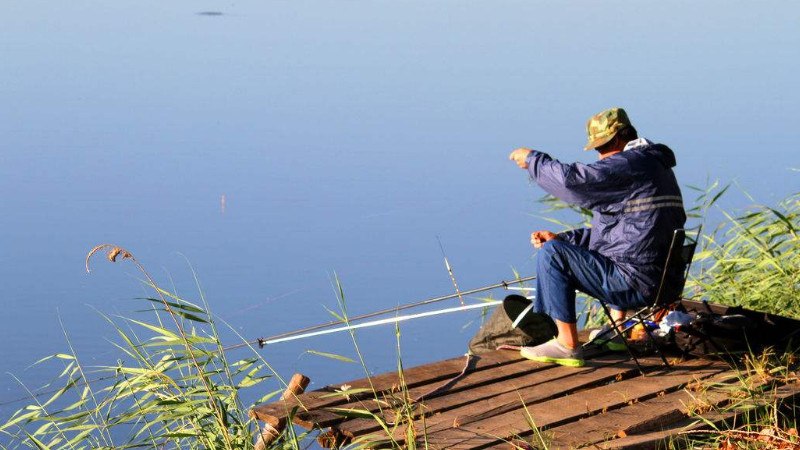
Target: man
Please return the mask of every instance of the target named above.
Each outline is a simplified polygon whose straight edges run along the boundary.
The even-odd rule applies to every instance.
[[[520,147],[509,156],[520,168],[527,169],[534,181],[544,190],[565,202],[591,210],[593,214],[591,227],[572,230],[556,234],[549,231],[536,231],[531,234],[531,243],[538,249],[535,311],[545,313],[554,319],[558,330],[557,338],[536,347],[523,347],[522,355],[531,360],[579,367],[584,365],[583,353],[578,340],[575,298],[576,289],[595,297],[609,305],[615,320],[624,320],[625,310],[645,306],[655,294],[674,230],[683,227],[686,219],[680,190],[672,170],[676,163],[674,154],[668,147],[639,137],[623,108],[612,108],[590,118],[587,124],[588,143],[584,149],[598,151],[599,160],[589,165],[578,163],[564,164],[539,151]]]

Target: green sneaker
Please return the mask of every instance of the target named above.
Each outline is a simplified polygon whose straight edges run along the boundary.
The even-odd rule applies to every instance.
[[[525,358],[533,361],[547,363],[553,363],[570,367],[582,367],[585,363],[582,347],[579,346],[574,349],[569,349],[560,344],[555,338],[545,343],[534,347],[522,347],[520,351],[520,355]]]
[[[621,352],[622,351],[627,351],[627,348],[625,344],[619,336],[616,336],[606,342],[605,346],[611,351]]]
[[[592,340],[602,333],[603,337],[594,342],[598,346],[604,346],[611,351],[626,351],[627,348],[621,337],[616,335],[609,324],[605,324],[600,328],[591,332],[588,339]]]

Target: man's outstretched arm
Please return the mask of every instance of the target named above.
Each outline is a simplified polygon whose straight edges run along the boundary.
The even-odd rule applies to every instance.
[[[525,148],[520,148],[512,152],[509,156],[520,168],[527,169],[531,176],[542,189],[565,202],[589,209],[595,209],[604,205],[621,201],[627,193],[629,183],[624,174],[599,164],[588,165],[579,163],[565,164],[554,159],[545,153]]]

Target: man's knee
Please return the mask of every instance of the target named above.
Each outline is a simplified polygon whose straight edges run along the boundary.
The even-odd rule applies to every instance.
[[[551,257],[562,254],[565,246],[570,245],[556,239],[553,239],[543,243],[539,251],[540,256]]]
[[[564,246],[568,244],[554,239],[543,243],[538,253],[538,263],[541,267],[543,265],[550,266],[564,266],[564,261],[563,254]]]

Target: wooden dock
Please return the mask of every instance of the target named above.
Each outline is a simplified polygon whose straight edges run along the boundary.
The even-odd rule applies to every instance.
[[[687,431],[709,427],[696,419],[699,413],[708,421],[718,423],[733,419],[736,413],[720,408],[732,401],[729,388],[741,383],[736,370],[724,361],[697,358],[684,360],[672,358],[673,366],[665,369],[658,356],[639,358],[647,375],[643,377],[626,353],[598,352],[588,356],[586,367],[574,368],[532,362],[521,358],[517,351],[499,350],[469,359],[469,369],[465,371],[466,356],[406,369],[401,373],[388,373],[331,386],[253,408],[255,417],[279,430],[290,420],[303,428],[320,430],[320,444],[331,447],[352,443],[367,443],[378,448],[404,448],[411,442],[431,448],[473,449],[482,448],[657,448],[658,444],[685,438]],[[794,402],[800,395],[800,384],[790,378],[765,378],[754,388],[763,390],[770,401]]]

